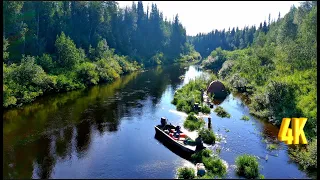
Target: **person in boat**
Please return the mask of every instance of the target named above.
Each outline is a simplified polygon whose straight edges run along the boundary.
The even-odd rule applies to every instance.
[[[161,119],[161,125],[164,130],[165,130],[167,123],[167,119],[163,117]]]
[[[175,130],[174,137],[179,138],[181,131],[180,129],[182,128],[180,126],[176,126]]]
[[[203,143],[201,136],[200,134],[195,140],[196,144],[196,151],[201,150],[204,148]]]

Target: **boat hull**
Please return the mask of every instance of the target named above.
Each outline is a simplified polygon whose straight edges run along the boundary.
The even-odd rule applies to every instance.
[[[195,153],[195,150],[189,148],[179,143],[168,135],[158,127],[156,126],[155,125],[156,137],[156,138],[166,145],[167,146],[169,146],[171,150],[175,151],[175,152],[188,157]]]

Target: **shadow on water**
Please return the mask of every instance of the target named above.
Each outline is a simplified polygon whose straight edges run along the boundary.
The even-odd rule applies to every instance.
[[[166,141],[161,138],[158,134],[155,134],[154,138],[160,143],[170,150],[170,151],[184,159],[185,159],[191,162],[191,156],[187,154],[182,152],[182,151],[175,148]]]

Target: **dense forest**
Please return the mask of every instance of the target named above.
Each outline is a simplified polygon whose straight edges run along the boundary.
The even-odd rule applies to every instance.
[[[274,24],[280,20],[280,12],[277,20],[271,20],[271,14],[269,14],[268,22],[264,21],[262,24],[262,21],[257,29],[255,25],[249,27],[247,26],[240,30],[239,27],[233,27],[231,30],[229,27],[228,31],[222,30],[221,31],[217,30],[212,31],[206,34],[200,33],[195,36],[187,36],[187,40],[193,44],[196,51],[200,53],[202,57],[207,57],[212,51],[219,47],[225,50],[230,50],[243,49],[250,46],[253,42],[254,39],[258,36],[260,31],[267,33],[270,28],[270,26]]]
[[[38,96],[48,93],[60,91],[67,91],[84,87],[102,82],[111,82],[122,74],[131,72],[143,67],[172,63],[178,61],[187,61],[201,58],[191,45],[186,42],[186,31],[179,21],[177,14],[172,22],[165,19],[155,4],[145,11],[141,1],[123,9],[119,8],[117,2],[109,1],[97,1],[93,2],[77,1],[36,2],[28,1],[4,1],[3,8],[3,61],[4,71],[3,78],[4,82],[3,89],[4,93],[3,107],[10,107],[33,101]]]
[[[304,169],[313,170],[317,170],[317,81],[317,5],[314,0],[313,2],[304,2],[297,8],[292,6],[289,12],[283,17],[267,26],[257,29],[251,42],[249,40],[249,46],[230,47],[221,45],[213,51],[210,54],[201,64],[206,68],[212,69],[218,72],[219,78],[240,92],[247,94],[251,102],[249,106],[250,112],[256,116],[267,119],[274,124],[280,126],[283,117],[306,117],[308,120],[304,128],[305,133],[309,141],[307,147],[293,148],[289,149],[292,158],[300,164]],[[194,39],[195,47],[207,47],[209,46],[199,44],[199,42]],[[204,39],[209,38],[212,34],[202,35]],[[202,40],[201,42],[205,43],[208,41]],[[234,38],[231,42],[235,42]]]

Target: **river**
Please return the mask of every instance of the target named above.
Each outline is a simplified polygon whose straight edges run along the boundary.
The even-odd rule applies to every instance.
[[[163,145],[154,137],[155,133],[154,126],[160,123],[160,117],[167,117],[171,123],[182,125],[186,114],[177,111],[171,103],[175,91],[180,88],[190,80],[204,73],[196,66],[173,65],[168,67],[158,67],[124,76],[110,84],[99,85],[86,89],[52,95],[40,98],[31,104],[5,111],[3,115],[3,155],[4,161],[3,166],[4,178],[175,178],[176,169],[182,166],[193,166],[190,162],[177,155]],[[308,178],[306,174],[298,169],[296,164],[290,162],[287,152],[287,146],[281,143],[279,150],[267,151],[265,139],[269,142],[276,141],[278,129],[273,125],[259,120],[249,115],[248,109],[237,95],[230,94],[220,105],[231,114],[231,118],[219,118],[212,110],[211,117],[214,131],[223,139],[211,149],[221,148],[221,158],[228,163],[228,171],[227,178],[238,178],[234,170],[235,158],[239,155],[246,153],[258,156],[261,167],[260,172],[267,178]],[[247,121],[240,120],[243,115],[248,115],[251,119]],[[183,80],[178,77],[182,75],[186,76]],[[268,160],[264,159],[268,153]]]

